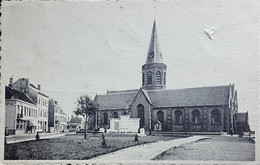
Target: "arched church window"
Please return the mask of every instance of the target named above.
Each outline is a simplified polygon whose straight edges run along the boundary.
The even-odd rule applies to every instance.
[[[147,74],[147,82],[148,86],[150,84],[152,84],[152,72],[150,70]]]
[[[182,124],[183,123],[182,120],[182,112],[180,110],[176,110],[178,111],[175,111],[175,118],[176,124]]]
[[[156,84],[161,84],[161,73],[162,72],[158,71],[156,73]]]
[[[163,125],[164,121],[164,113],[162,111],[158,111],[157,113],[157,117],[158,121],[160,121]]]
[[[218,109],[214,109],[211,113],[212,119],[212,124],[220,124],[221,122],[221,114],[219,110]]]
[[[140,103],[137,107],[138,113],[138,118],[140,118],[140,128],[143,128],[145,124],[144,117],[144,106],[141,104]]]
[[[200,112],[198,110],[194,110],[193,112],[192,110],[192,123],[195,124],[199,124],[201,119],[200,118]]]
[[[113,112],[112,117],[114,118],[118,118],[118,113],[117,112]]]
[[[106,113],[103,114],[104,125],[107,125],[108,123],[108,114]]]
[[[163,76],[164,80],[164,85],[166,85],[166,72],[164,72],[164,78]]]

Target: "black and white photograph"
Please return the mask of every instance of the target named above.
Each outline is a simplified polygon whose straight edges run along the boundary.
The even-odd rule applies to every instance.
[[[0,132],[1,136],[1,164],[32,164],[39,163],[48,164],[59,163],[66,164],[85,163],[89,164],[144,163],[165,164],[169,163],[192,164],[210,163],[215,164],[244,164],[257,163],[259,159],[258,145],[259,119],[259,29],[260,3],[256,0],[241,1],[222,0],[130,1],[115,0],[111,1],[34,1],[1,1],[1,80],[0,84],[1,94]]]

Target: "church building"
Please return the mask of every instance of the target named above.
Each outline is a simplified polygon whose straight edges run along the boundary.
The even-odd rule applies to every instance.
[[[139,118],[139,127],[145,129],[145,131],[186,132],[226,132],[229,134],[234,131],[234,114],[239,112],[238,111],[237,91],[235,89],[234,84],[225,85],[221,86],[203,87],[179,89],[166,89],[167,66],[163,61],[162,55],[159,48],[157,35],[156,22],[154,22],[149,47],[146,58],[146,62],[142,67],[142,87],[138,89],[118,91],[107,91],[107,93],[103,95],[96,95],[94,101],[99,104],[99,108],[97,111],[96,121],[92,122],[92,128],[101,128],[110,129],[110,118],[120,118],[125,115],[129,115],[132,118]]]

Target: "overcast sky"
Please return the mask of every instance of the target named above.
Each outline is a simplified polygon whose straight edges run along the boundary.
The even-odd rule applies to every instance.
[[[240,0],[235,3],[227,1],[205,1],[149,2],[34,2],[3,2],[2,22],[3,78],[4,84],[8,84],[8,79],[12,74],[15,80],[22,77],[29,78],[32,84],[42,84],[42,90],[51,97],[56,99],[67,114],[71,114],[74,109],[76,99],[82,94],[87,94],[93,97],[97,94],[104,94],[107,90],[136,89],[141,86],[141,67],[145,61],[154,18],[154,5],[160,47],[167,69],[167,89],[173,89],[194,87],[227,85],[235,82],[235,87],[238,91],[239,111],[244,112],[248,111],[251,127],[255,130],[259,115],[258,106],[258,53],[259,8],[257,1],[250,1],[244,2]],[[206,29],[216,29],[213,40],[209,39],[205,32]]]

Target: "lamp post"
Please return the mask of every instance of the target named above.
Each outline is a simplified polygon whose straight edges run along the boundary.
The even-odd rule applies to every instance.
[[[95,129],[97,132],[97,118],[98,120],[97,112],[95,112]]]

